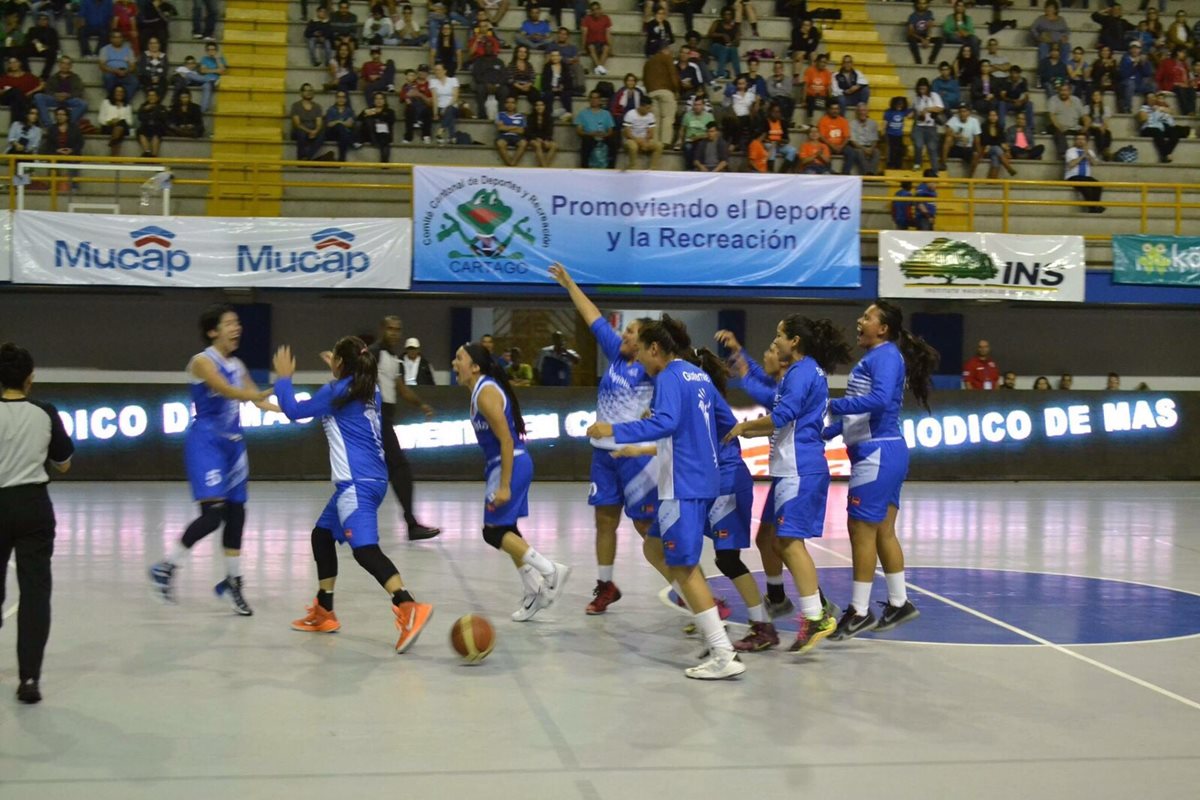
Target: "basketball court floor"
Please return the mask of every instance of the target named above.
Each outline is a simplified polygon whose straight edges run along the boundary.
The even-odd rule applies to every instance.
[[[624,522],[615,578],[625,596],[602,617],[583,614],[595,581],[592,521],[584,484],[535,483],[526,535],[541,551],[576,568],[560,604],[524,625],[509,621],[521,589],[511,563],[481,542],[480,484],[421,484],[418,516],[445,529],[438,540],[405,542],[393,498],[383,507],[384,545],[418,598],[437,606],[430,626],[410,652],[397,657],[388,599],[343,548],[336,598],[342,632],[318,637],[289,630],[316,590],[308,534],[331,489],[323,483],[252,483],[243,563],[253,618],[239,618],[210,592],[220,575],[218,542],[203,541],[179,576],[179,605],[167,607],[152,598],[145,571],[194,514],[183,483],[62,483],[51,487],[60,520],[55,565],[54,625],[42,681],[45,702],[28,708],[15,702],[15,575],[0,636],[0,798],[26,800],[172,798],[705,798],[1196,798],[1200,787],[1200,492],[1194,483],[913,483],[906,486],[899,525],[920,620],[889,634],[823,644],[805,658],[778,651],[743,656],[749,668],[739,681],[706,683],[683,678],[699,647],[680,632],[685,619],[664,601],[660,578],[642,562],[637,534]],[[850,594],[843,483],[834,483],[825,538],[813,544],[825,590],[842,605]],[[480,666],[461,666],[447,642],[451,622],[467,612],[486,614],[499,632],[495,652]],[[712,580],[742,620],[745,612],[724,578]],[[881,577],[873,599],[885,599]]]

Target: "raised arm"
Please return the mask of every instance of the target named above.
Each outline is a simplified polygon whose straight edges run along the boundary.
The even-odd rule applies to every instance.
[[[193,358],[189,368],[190,373],[204,382],[210,390],[225,398],[256,403],[265,399],[271,395],[272,390],[259,390],[251,384],[249,388],[242,386],[235,386],[227,382],[220,372],[215,363],[208,357],[200,355]]]

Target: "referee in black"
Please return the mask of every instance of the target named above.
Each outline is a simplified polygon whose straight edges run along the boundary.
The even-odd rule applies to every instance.
[[[16,568],[20,597],[17,619],[17,647],[20,682],[15,696],[22,702],[33,704],[42,699],[39,687],[40,672],[51,622],[51,561],[56,523],[48,489],[47,461],[60,472],[67,472],[74,447],[54,406],[29,399],[34,363],[28,351],[11,342],[0,345],[0,521],[0,608],[3,604],[10,553],[16,553]]]

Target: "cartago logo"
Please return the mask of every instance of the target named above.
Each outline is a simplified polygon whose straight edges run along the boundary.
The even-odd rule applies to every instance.
[[[237,269],[239,273],[273,272],[282,274],[295,273],[343,273],[347,279],[371,269],[371,260],[369,254],[352,248],[356,235],[340,228],[332,227],[311,233],[313,248],[289,250],[270,245],[255,246],[237,245]]]
[[[130,232],[132,247],[100,247],[87,240],[74,244],[61,239],[55,241],[55,251],[54,264],[56,268],[68,268],[140,270],[150,272],[163,272],[168,276],[188,270],[191,265],[191,255],[182,249],[171,249],[176,234],[162,227],[151,225]]]

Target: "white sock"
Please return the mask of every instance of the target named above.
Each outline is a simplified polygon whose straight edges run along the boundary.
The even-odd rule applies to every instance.
[[[672,581],[671,585],[677,595],[683,602],[685,608],[690,612],[691,609],[678,581]]]
[[[747,608],[748,620],[753,623],[764,623],[768,622],[767,616],[763,604],[759,603],[760,604]]]
[[[903,607],[907,601],[907,594],[905,582],[905,572],[902,570],[895,573],[885,573],[885,578],[887,586],[888,600],[889,604],[896,607]]]
[[[553,576],[555,569],[553,563],[540,554],[534,548],[529,547],[522,558],[523,564],[531,566],[544,577],[549,577]]]
[[[241,576],[240,561],[240,555],[236,556],[230,556],[226,555],[224,559],[226,567],[227,576],[232,578]]]
[[[820,601],[820,594],[818,592],[811,595],[800,597],[800,607],[802,615],[806,618],[812,620],[820,620],[824,615],[823,607]]]
[[[711,650],[723,649],[732,651],[732,645],[724,626],[721,622],[717,608],[715,606],[703,612],[694,615],[698,628],[704,636]]]
[[[767,574],[765,577],[766,584],[769,585],[783,586],[784,584],[783,574],[781,572],[780,574],[774,575]]]
[[[854,581],[853,584],[851,604],[857,616],[864,616],[870,611],[870,599],[872,586],[872,582],[864,582]]]
[[[536,570],[531,566],[527,564],[517,569],[519,575],[527,594],[536,594],[539,588],[539,576]]]
[[[603,582],[611,582],[613,579],[614,565],[598,565],[598,579]]]
[[[172,548],[170,554],[165,558],[166,562],[174,566],[178,566],[185,561],[191,550],[184,546],[181,542],[177,542]]]

